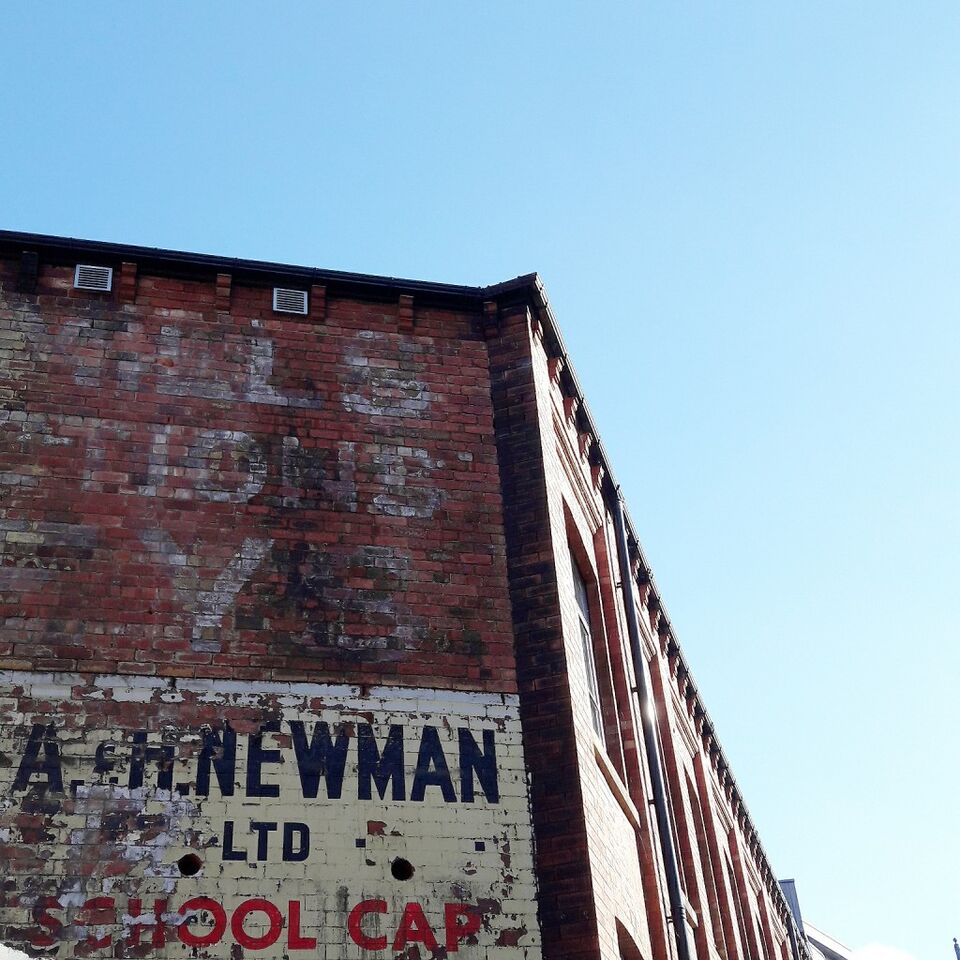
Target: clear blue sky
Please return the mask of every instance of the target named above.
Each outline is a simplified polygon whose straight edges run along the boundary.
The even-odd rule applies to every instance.
[[[535,269],[541,273],[680,637],[779,876],[795,877],[806,917],[852,947],[874,941],[898,946],[920,960],[948,959],[960,929],[958,719],[960,560],[960,332],[960,7],[954,2],[702,3],[158,3],[10,4],[2,15],[4,91],[0,97],[0,225],[17,229],[461,283],[492,283]]]

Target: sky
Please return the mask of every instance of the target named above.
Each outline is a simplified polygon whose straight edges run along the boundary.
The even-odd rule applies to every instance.
[[[536,270],[543,278],[573,361],[673,622],[777,874],[795,879],[806,919],[858,951],[857,960],[949,960],[960,925],[958,706],[960,599],[960,331],[960,7],[954,2],[767,2],[501,3],[108,3],[7,6],[1,25],[5,82],[0,99],[0,228],[463,284],[489,284]]]

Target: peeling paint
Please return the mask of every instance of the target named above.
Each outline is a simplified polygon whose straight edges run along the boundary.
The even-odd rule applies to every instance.
[[[418,943],[422,956],[440,956],[450,942],[466,957],[539,958],[528,797],[516,696],[389,687],[160,679],[151,677],[0,673],[0,684],[17,678],[23,723],[4,729],[0,746],[15,762],[0,769],[0,829],[16,890],[0,910],[0,936],[55,956],[81,955],[100,940],[137,955],[187,956],[197,938],[217,937],[199,951],[205,957],[229,957],[274,930],[273,917],[282,916],[285,932],[294,921],[303,943],[318,941],[311,957],[356,958],[378,954],[363,943]],[[390,739],[403,730],[405,785],[396,800],[396,781],[378,780],[365,800],[361,726],[375,738],[374,764],[386,758]],[[477,783],[475,797],[460,790],[464,776],[475,777],[457,757],[459,730],[496,765],[497,791]],[[316,767],[317,723],[330,732],[325,762]],[[52,837],[39,852],[23,832],[39,825]],[[199,858],[199,869],[190,877],[179,867],[188,853]],[[341,779],[331,779],[337,743],[344,749]],[[229,755],[223,746],[227,728],[237,731]],[[408,880],[394,865],[405,859],[413,870]],[[56,736],[57,749],[44,750],[41,737]],[[80,708],[63,715],[57,705],[69,702]],[[203,760],[204,743],[222,744]],[[192,909],[200,896],[216,907]],[[17,819],[28,807],[34,809],[28,822]],[[514,865],[508,873],[503,851]]]

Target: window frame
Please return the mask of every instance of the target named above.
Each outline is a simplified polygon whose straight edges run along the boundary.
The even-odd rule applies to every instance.
[[[578,615],[578,625],[587,678],[587,687],[592,729],[606,750],[606,739],[604,717],[596,661],[590,604],[590,586],[572,549],[569,551],[575,602]]]

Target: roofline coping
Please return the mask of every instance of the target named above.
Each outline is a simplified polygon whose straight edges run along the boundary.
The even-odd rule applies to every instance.
[[[15,231],[0,230],[0,246],[16,251],[33,250],[66,262],[78,254],[116,261],[135,261],[147,268],[163,268],[176,273],[198,273],[205,276],[213,276],[219,272],[228,272],[239,278],[266,284],[271,278],[295,280],[301,283],[334,285],[347,289],[384,294],[417,294],[446,301],[470,301],[478,306],[486,299],[527,289],[538,277],[534,272],[491,286],[460,285],[333,270],[274,262],[196,253],[151,247]]]

